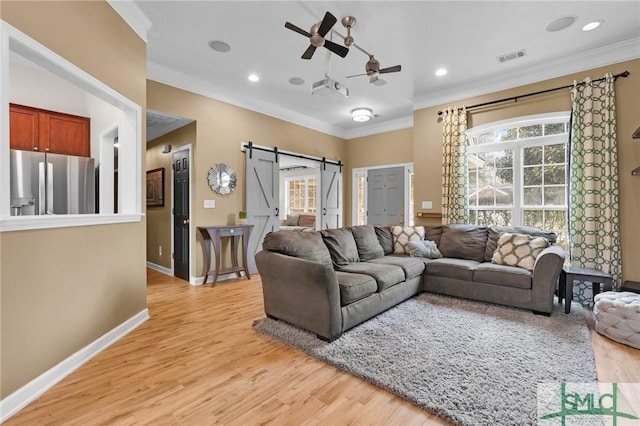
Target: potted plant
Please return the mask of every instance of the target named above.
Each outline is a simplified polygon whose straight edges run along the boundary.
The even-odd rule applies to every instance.
[[[247,215],[246,211],[240,211],[239,210],[236,224],[240,224],[242,225],[246,224],[247,220]]]

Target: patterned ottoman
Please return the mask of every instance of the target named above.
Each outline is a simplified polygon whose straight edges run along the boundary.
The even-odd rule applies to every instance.
[[[597,332],[615,341],[640,349],[640,294],[629,292],[619,292],[609,291],[595,295],[595,303],[593,311],[595,322],[595,328]]]

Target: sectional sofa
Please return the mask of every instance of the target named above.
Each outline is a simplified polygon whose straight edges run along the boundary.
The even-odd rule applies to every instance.
[[[564,250],[555,244],[555,233],[527,227],[486,227],[471,225],[455,224],[431,227],[387,227],[366,225],[311,232],[281,231],[268,233],[263,240],[263,249],[255,256],[262,283],[266,316],[285,321],[314,333],[320,338],[330,341],[340,336],[343,332],[423,291],[438,293],[529,309],[538,314],[551,314],[553,306],[553,297],[565,256]],[[506,237],[542,242],[527,268],[506,265],[520,255],[508,252],[512,247],[503,242]],[[420,244],[430,240],[437,248],[435,258],[415,257],[413,248]],[[507,247],[506,259],[503,263],[499,256]]]

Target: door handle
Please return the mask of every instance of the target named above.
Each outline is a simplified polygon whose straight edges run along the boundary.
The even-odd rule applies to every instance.
[[[190,220],[189,222],[189,219],[184,219],[183,222],[184,225],[189,224]]]
[[[327,210],[326,206],[324,209],[323,207],[323,215],[326,215],[327,211]]]
[[[279,216],[279,207],[276,207],[275,210],[275,216]]]

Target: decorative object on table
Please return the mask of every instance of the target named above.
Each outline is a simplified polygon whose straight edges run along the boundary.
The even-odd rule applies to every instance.
[[[164,168],[157,168],[146,172],[146,202],[148,207],[164,207]]]
[[[256,321],[253,327],[258,331],[389,391],[455,424],[464,425],[526,425],[538,424],[536,396],[539,383],[557,383],[559,388],[561,382],[592,383],[596,381],[595,365],[590,336],[582,307],[575,303],[570,315],[563,315],[561,305],[556,304],[550,317],[532,315],[526,310],[426,293],[422,293],[344,333],[340,338],[328,343],[284,322],[267,318]]]
[[[239,211],[236,220],[236,224],[239,225],[245,225],[247,222],[247,215],[246,211]]]
[[[595,328],[598,333],[607,337],[617,342],[636,348],[640,349],[640,294],[629,292],[620,292],[608,291],[595,296],[595,300],[593,312],[595,321]]]
[[[213,191],[221,195],[226,195],[231,193],[236,188],[237,178],[235,171],[228,165],[224,163],[217,163],[208,171],[208,181],[209,185]]]

